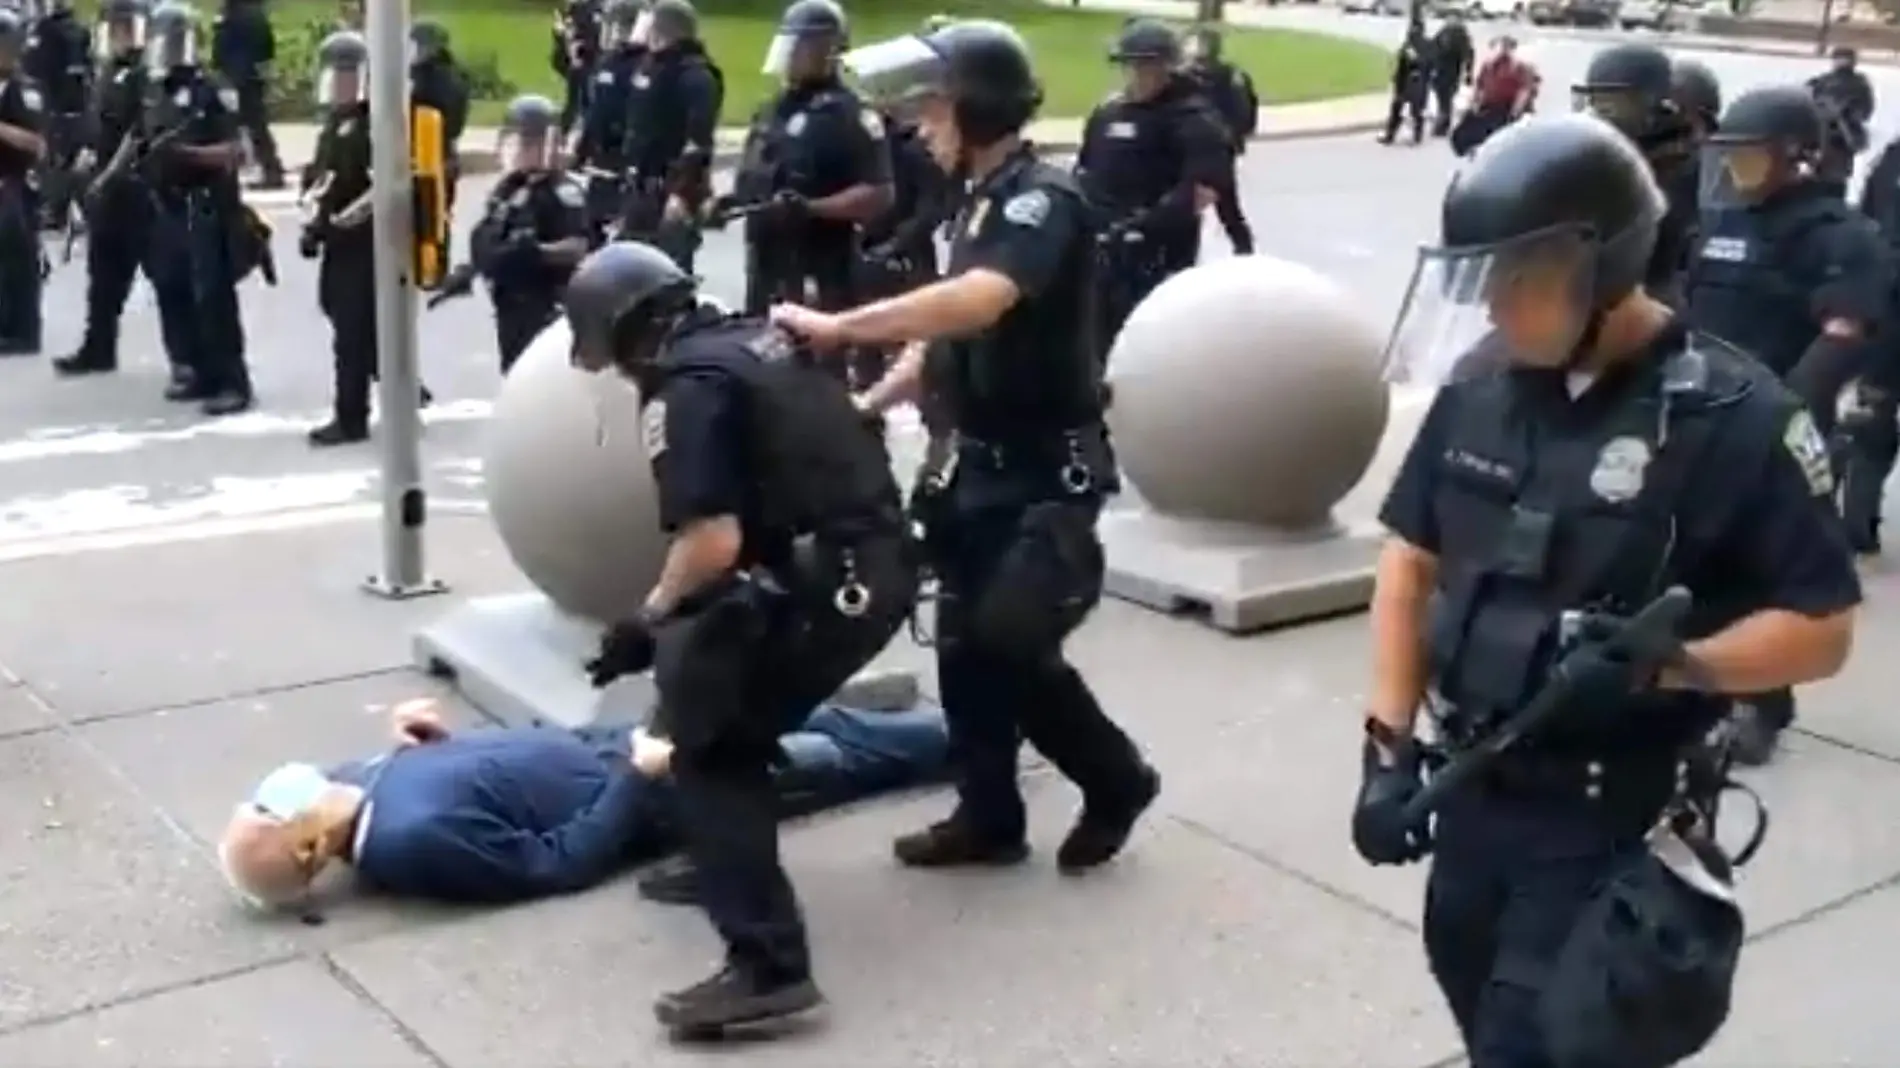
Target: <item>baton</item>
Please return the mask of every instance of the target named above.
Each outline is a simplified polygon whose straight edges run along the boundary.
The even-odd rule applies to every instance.
[[[1524,707],[1474,747],[1460,754],[1433,774],[1421,791],[1406,803],[1403,816],[1407,825],[1422,825],[1452,791],[1488,769],[1517,744],[1561,713],[1576,686],[1560,659],[1548,681]],[[1610,655],[1621,655],[1641,663],[1665,664],[1680,650],[1677,630],[1694,602],[1688,589],[1675,585],[1623,623],[1608,640],[1597,644]]]

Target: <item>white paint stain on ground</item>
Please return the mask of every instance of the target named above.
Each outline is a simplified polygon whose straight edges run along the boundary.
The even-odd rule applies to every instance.
[[[182,426],[158,420],[131,424],[101,424],[37,429],[17,438],[0,440],[0,463],[17,463],[84,455],[108,455],[134,452],[150,446],[220,439],[244,439],[303,434],[328,420],[328,413],[285,414],[256,411]],[[420,413],[425,426],[481,421],[491,417],[493,406],[489,401],[467,400],[434,405]]]

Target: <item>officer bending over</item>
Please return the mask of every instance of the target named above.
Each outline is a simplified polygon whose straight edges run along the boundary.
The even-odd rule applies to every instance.
[[[101,6],[97,35],[102,67],[95,85],[90,117],[91,142],[81,153],[75,169],[87,178],[86,315],[83,339],[76,352],[54,359],[54,370],[63,377],[112,372],[117,369],[117,345],[121,315],[141,261],[151,219],[151,201],[138,170],[128,165],[109,175],[102,167],[142,134],[142,113],[147,76],[143,53],[147,9],[146,0],[109,0]]]
[[[282,189],[286,186],[285,170],[270,128],[267,101],[270,64],[275,60],[275,35],[263,0],[225,0],[224,10],[213,27],[213,68],[237,93],[237,121],[249,141],[261,174],[260,189]]]
[[[632,97],[636,81],[643,77],[651,20],[646,0],[608,0],[600,14],[601,56],[595,67],[572,150],[573,166],[593,172],[587,191],[590,218],[603,229],[620,220],[627,195],[631,169]]]
[[[941,696],[951,727],[959,803],[949,818],[893,844],[900,863],[921,867],[1014,864],[1027,857],[1025,809],[1017,781],[1018,751],[1027,739],[1083,791],[1083,810],[1055,857],[1063,872],[1083,872],[1114,858],[1160,789],[1160,778],[1105,712],[1062,650],[1065,639],[1091,612],[1102,591],[1104,560],[1094,529],[1104,497],[1117,489],[1116,468],[1103,422],[1100,356],[1088,332],[1095,259],[1086,201],[1076,180],[1038,157],[1021,135],[1042,100],[1027,48],[1013,29],[1000,22],[972,21],[856,49],[849,63],[872,95],[910,106],[941,169],[970,176],[969,203],[954,227],[946,278],[911,293],[836,315],[793,306],[776,309],[773,318],[822,346],[875,345],[944,339],[939,345],[912,345],[886,378],[860,399],[872,413],[935,387],[957,431],[956,450],[926,478],[927,493],[912,505],[926,526],[925,552],[939,581],[936,647]]]
[[[37,354],[41,343],[41,253],[39,237],[40,209],[34,174],[46,151],[44,102],[39,90],[18,76],[27,34],[23,20],[16,12],[0,8],[0,356]]]
[[[880,439],[868,432],[847,391],[779,330],[757,319],[734,317],[697,303],[694,281],[662,252],[637,242],[615,242],[592,254],[576,272],[565,299],[578,365],[592,373],[610,369],[634,381],[643,399],[643,437],[656,482],[661,524],[671,537],[662,574],[638,617],[609,629],[593,674],[597,684],[653,664],[659,702],[651,732],[672,744],[670,767],[687,849],[697,873],[701,905],[727,946],[726,964],[714,977],[657,1001],[660,1022],[681,1036],[804,1011],[822,1000],[812,980],[806,932],[791,885],[778,861],[771,769],[783,735],[881,651],[912,611],[915,586],[898,492]]]
[[[1583,82],[1573,89],[1577,108],[1589,111],[1611,124],[1637,144],[1669,203],[1643,283],[1649,293],[1666,302],[1679,305],[1681,279],[1694,248],[1699,218],[1698,148],[1691,119],[1677,103],[1674,65],[1666,53],[1648,44],[1622,44],[1600,50],[1592,59]]]
[[[1425,950],[1475,1068],[1552,1068],[1545,1025],[1566,1008],[1541,996],[1552,965],[1600,881],[1621,869],[1678,794],[1678,769],[1725,713],[1727,698],[1824,678],[1838,671],[1848,655],[1860,585],[1831,507],[1827,451],[1804,405],[1745,352],[1691,328],[1641,286],[1667,202],[1637,151],[1606,124],[1583,114],[1518,122],[1492,138],[1446,191],[1440,248],[1426,250],[1387,358],[1394,379],[1436,384],[1470,342],[1484,338],[1506,365],[1439,390],[1383,507],[1386,540],[1372,603],[1373,675],[1353,844],[1373,864],[1409,863],[1435,852],[1424,920]],[[1576,695],[1550,722],[1443,800],[1433,828],[1410,825],[1401,812],[1422,786],[1414,719],[1430,692],[1451,758],[1482,741],[1544,685],[1558,656]],[[1683,636],[1695,678],[1599,652],[1599,633],[1678,584],[1695,597]]]
[[[1218,29],[1203,25],[1190,32],[1183,41],[1185,72],[1194,80],[1223,123],[1231,150],[1229,165],[1216,192],[1215,212],[1237,256],[1254,252],[1254,238],[1239,201],[1236,169],[1249,141],[1257,129],[1260,103],[1251,79],[1245,71],[1221,59],[1222,39]]]
[[[1133,307],[1164,279],[1198,261],[1201,210],[1218,199],[1216,191],[1232,172],[1231,153],[1219,119],[1203,100],[1193,80],[1177,69],[1182,59],[1181,42],[1171,27],[1158,21],[1136,17],[1124,26],[1109,57],[1123,68],[1124,90],[1097,107],[1086,121],[1075,165],[1077,178],[1091,205],[1107,219],[1101,240],[1108,291],[1100,302],[1102,321],[1097,339],[1102,357]]]
[[[69,0],[53,0],[46,11],[30,25],[21,70],[43,92],[45,100],[47,148],[43,164],[44,217],[55,227],[65,225],[79,191],[75,164],[86,143],[85,127],[93,75],[91,34],[74,14]]]
[[[445,209],[452,211],[460,175],[459,140],[466,130],[471,98],[468,78],[456,62],[449,33],[442,23],[420,18],[412,24],[409,33],[412,56],[409,68],[411,106],[434,109],[441,115],[446,192]]]
[[[471,237],[471,260],[464,270],[478,273],[486,280],[493,305],[501,372],[505,375],[532,340],[560,314],[561,294],[576,266],[591,246],[593,231],[586,214],[585,193],[580,184],[559,166],[559,110],[545,97],[524,94],[510,103],[502,123],[500,155],[505,174],[491,191],[484,212]]]
[[[716,129],[724,98],[723,75],[700,42],[697,10],[686,0],[655,0],[648,35],[650,55],[630,97],[631,132],[628,154],[636,193],[622,233],[661,248],[691,274],[701,239],[698,221],[712,194],[710,181]]]
[[[889,151],[881,116],[839,79],[838,58],[849,36],[845,13],[833,0],[797,0],[785,9],[764,64],[766,73],[783,78],[783,89],[754,113],[730,196],[714,206],[715,218],[734,210],[746,212],[747,312],[761,315],[774,301],[792,301],[835,310],[856,303],[852,287],[860,227],[889,209],[893,196]]]
[[[206,415],[227,415],[247,410],[255,400],[244,354],[245,341],[236,289],[238,276],[233,255],[232,230],[241,205],[236,172],[243,148],[236,121],[236,95],[197,64],[197,11],[183,2],[165,2],[152,12],[146,50],[149,105],[144,109],[142,133],[153,213],[142,263],[156,293],[164,345],[174,373],[167,399],[200,402]]]

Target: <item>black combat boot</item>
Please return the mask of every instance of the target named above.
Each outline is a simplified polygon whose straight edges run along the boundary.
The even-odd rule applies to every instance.
[[[190,367],[174,365],[170,368],[169,382],[164,392],[165,400],[179,402],[200,401],[206,399],[206,394],[200,390],[196,374]]]
[[[249,391],[234,389],[224,389],[203,397],[200,409],[207,416],[226,416],[240,413],[250,409],[254,404],[254,397]]]
[[[63,377],[75,377],[93,374],[110,373],[117,371],[116,356],[97,348],[83,345],[72,354],[54,359],[51,363],[56,374]]]
[[[809,977],[768,977],[746,967],[729,962],[710,978],[685,989],[663,995],[654,1004],[655,1017],[677,1040],[716,1040],[726,1028],[783,1019],[819,1006],[824,1001],[821,993]]]
[[[367,422],[334,418],[332,420],[311,430],[307,436],[310,446],[319,448],[358,443],[368,440],[370,436]]]
[[[657,903],[671,905],[693,905],[699,903],[699,883],[697,870],[690,862],[681,858],[660,865],[640,876],[637,882],[637,889],[641,897]]]
[[[984,836],[954,813],[949,819],[933,824],[921,831],[899,837],[893,843],[893,854],[901,865],[918,868],[999,867],[1014,865],[1026,860],[1030,853],[1029,845],[1021,839],[999,840]]]
[[[1057,850],[1057,868],[1065,874],[1080,874],[1108,862],[1124,848],[1137,821],[1158,796],[1161,784],[1160,776],[1153,768],[1144,765],[1126,794],[1113,798],[1085,798],[1084,807],[1075,824]]]

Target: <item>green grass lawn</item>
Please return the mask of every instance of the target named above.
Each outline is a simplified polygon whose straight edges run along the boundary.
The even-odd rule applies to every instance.
[[[1123,20],[1121,14],[1056,8],[1025,0],[878,0],[850,6],[854,39],[864,42],[916,30],[926,16],[936,12],[1007,19],[1027,37],[1046,85],[1045,116],[1082,116],[1117,84],[1118,73],[1105,59],[1107,44]],[[1267,102],[1288,103],[1377,90],[1386,78],[1390,59],[1383,50],[1355,41],[1299,31],[1228,28],[1225,37],[1226,56],[1249,71]],[[503,82],[521,90],[557,94],[558,82],[547,61],[553,7],[522,0],[412,0],[412,13],[441,20],[450,30],[458,56],[477,67],[490,66]],[[759,71],[781,5],[753,0],[702,0],[702,36],[724,73],[727,85],[725,122],[740,125],[775,86]],[[328,0],[275,0],[269,9],[287,37],[304,24],[333,17],[336,6]],[[504,101],[484,100],[477,107],[474,123],[493,122]]]

